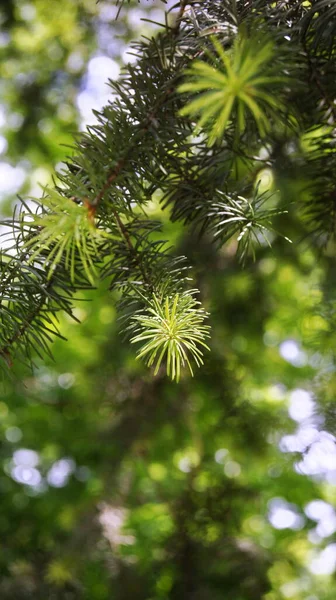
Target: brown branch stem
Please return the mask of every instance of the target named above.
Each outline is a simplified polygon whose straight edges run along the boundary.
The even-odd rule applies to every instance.
[[[190,1],[186,0],[181,0],[180,3],[180,7],[177,15],[176,18],[175,26],[173,28],[173,32],[176,33],[179,31],[180,25],[184,15],[185,10],[188,4],[190,4]]]

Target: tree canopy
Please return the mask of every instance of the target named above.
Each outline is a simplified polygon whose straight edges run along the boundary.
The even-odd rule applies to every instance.
[[[33,3],[9,1],[1,7],[3,154],[0,170],[13,184],[3,185],[3,247],[1,255],[0,350],[4,375],[0,412],[2,473],[0,477],[1,597],[23,599],[208,600],[330,600],[335,597],[336,512],[334,272],[335,2],[280,2],[219,0],[177,3],[169,8],[160,3],[60,1],[53,15],[46,0]],[[76,104],[85,122],[89,102],[93,107],[99,68],[110,84],[105,106],[96,108],[88,126],[77,118]],[[134,37],[141,13],[151,21],[163,20],[152,35],[148,21],[144,39]],[[120,55],[127,46],[132,51],[118,78]],[[12,218],[14,192],[22,192]],[[40,175],[43,183],[40,196],[35,187]]]

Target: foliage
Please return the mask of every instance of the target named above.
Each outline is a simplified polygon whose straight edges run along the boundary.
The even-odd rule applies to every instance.
[[[80,262],[83,266],[88,281],[94,284],[94,275],[96,275],[96,268],[94,262],[98,254],[97,237],[104,235],[96,229],[84,204],[80,205],[52,189],[45,189],[41,207],[42,213],[28,214],[31,218],[29,222],[30,234],[23,247],[29,254],[29,261],[31,265],[45,250],[45,261],[48,271],[48,280],[52,276],[63,256],[65,260],[65,268],[69,273],[71,281],[75,281],[76,255],[78,254]],[[23,224],[25,220],[25,212],[20,214]]]
[[[269,203],[273,195],[266,192],[259,194],[259,182],[256,187],[253,198],[250,200],[240,195],[235,198],[231,193],[231,195],[218,191],[219,198],[223,197],[221,201],[216,202],[209,211],[209,216],[215,219],[212,224],[214,239],[219,238],[222,244],[233,236],[238,233],[237,242],[237,250],[240,260],[244,262],[248,254],[251,254],[255,260],[255,253],[254,246],[265,242],[271,247],[267,234],[273,231],[271,223],[273,218],[278,215],[287,213],[284,209],[278,208],[265,208],[264,205]],[[292,241],[284,236],[287,241]]]
[[[203,310],[196,308],[198,302],[190,295],[181,295],[177,294],[172,298],[165,297],[164,303],[154,295],[145,314],[136,315],[132,318],[139,326],[131,342],[133,343],[147,341],[138,354],[140,358],[147,355],[147,363],[149,367],[156,361],[154,376],[158,371],[163,358],[167,354],[167,374],[179,382],[181,371],[181,366],[187,364],[191,373],[194,374],[188,357],[189,353],[199,367],[203,363],[201,350],[198,345],[208,348],[203,339],[208,335],[209,327],[203,325],[205,315]]]
[[[237,139],[243,134],[249,121],[246,113],[250,111],[262,139],[271,128],[270,115],[275,120],[279,120],[279,113],[286,113],[285,105],[281,98],[280,94],[289,84],[289,78],[285,73],[289,66],[284,63],[282,74],[276,56],[275,41],[257,31],[246,37],[247,32],[234,36],[230,54],[224,50],[218,39],[212,36],[211,40],[217,53],[217,57],[207,49],[207,54],[210,60],[210,64],[199,60],[194,61],[190,68],[186,70],[186,75],[190,75],[190,80],[180,86],[180,92],[192,92],[198,94],[197,98],[193,100],[181,109],[181,115],[195,116],[200,113],[199,128],[210,123],[211,129],[208,139],[211,146],[217,140],[221,140],[230,120],[235,128]]]
[[[74,140],[71,149],[56,149],[56,140],[69,142],[69,130],[75,128],[74,116],[69,119],[65,141],[61,120],[47,99],[53,86],[48,75],[33,103],[10,95],[7,110],[33,111],[30,133],[20,144],[21,129],[9,135],[11,157],[18,162],[29,156],[32,173],[37,162],[65,160],[53,184],[49,180],[42,198],[24,202],[7,225],[1,260],[0,346],[5,369],[19,374],[19,379],[4,382],[0,400],[1,517],[0,596],[6,600],[112,600],[208,600],[306,600],[310,595],[322,600],[334,599],[335,458],[334,195],[334,48],[332,3],[207,0],[201,3],[178,3],[177,12],[153,38],[133,44],[137,58],[110,87],[112,101],[96,114],[96,122]],[[231,67],[244,48],[259,54],[254,40],[263,39],[273,59],[263,64],[267,76],[286,76],[286,84],[267,85],[267,124],[240,102],[245,126],[237,127],[237,98],[222,134],[209,142],[213,122],[197,125],[201,114],[180,114],[194,98],[194,91],[180,92],[195,64],[212,65],[227,77],[223,52]],[[62,1],[62,18],[55,23],[67,40],[66,52],[54,62],[36,48],[28,56],[21,54],[17,33],[4,53],[24,69],[32,58],[38,74],[55,70],[66,83],[62,89],[70,105],[84,68],[72,80],[67,59],[83,41],[70,33],[84,30],[88,45],[82,52],[85,61],[99,39],[102,53],[116,37],[111,25],[104,38],[92,27],[91,6],[106,15],[113,4]],[[39,111],[47,111],[54,130],[42,134],[51,152],[37,156]],[[28,28],[45,33],[49,15],[50,4],[41,0]],[[8,2],[14,8],[9,27],[22,33],[25,17],[17,8],[20,2]],[[128,11],[141,9],[136,1],[121,6],[120,21],[129,40]],[[167,322],[183,340],[178,356],[166,330]],[[188,363],[205,362],[191,379]],[[136,360],[136,347],[153,372]],[[178,386],[165,373],[177,379],[178,364],[182,367]],[[206,342],[212,350],[200,358]],[[250,56],[243,56],[252,72]],[[19,361],[30,363],[30,372]]]
[[[92,284],[97,265],[103,264],[102,277],[112,280],[111,286],[122,290],[122,306],[126,318],[132,318],[132,307],[141,308],[141,299],[153,294],[164,303],[156,273],[164,273],[164,288],[173,296],[179,293],[183,280],[176,270],[176,259],[170,260],[165,250],[165,270],[160,269],[163,245],[152,239],[153,226],[148,218],[140,219],[138,212],[145,214],[146,204],[154,191],[163,192],[162,201],[166,207],[173,200],[174,184],[180,185],[181,171],[184,184],[186,172],[189,191],[173,218],[202,222],[201,232],[215,229],[217,238],[224,242],[238,231],[238,251],[244,260],[252,239],[265,231],[264,220],[271,229],[270,218],[280,214],[282,209],[273,207],[265,212],[252,208],[255,200],[246,199],[247,211],[238,206],[233,191],[227,193],[223,212],[223,164],[228,170],[227,181],[231,180],[230,174],[232,155],[223,145],[224,156],[217,163],[217,148],[210,157],[207,147],[221,138],[233,116],[238,128],[232,125],[227,137],[235,153],[238,139],[242,138],[241,144],[261,144],[270,125],[265,116],[272,107],[273,120],[286,128],[287,114],[282,124],[283,111],[276,89],[281,84],[290,90],[289,77],[274,74],[279,67],[276,57],[280,53],[284,62],[287,52],[277,48],[271,35],[252,30],[248,17],[243,23],[225,43],[232,45],[229,59],[218,38],[210,37],[226,74],[202,62],[191,59],[204,51],[214,64],[217,60],[204,46],[203,37],[188,27],[180,31],[181,18],[185,7],[183,3],[176,25],[149,42],[138,46],[139,59],[119,81],[110,84],[117,95],[115,100],[97,115],[97,125],[90,127],[76,142],[75,153],[59,177],[60,183],[54,192],[48,192],[42,213],[24,221],[24,212],[21,217],[20,240],[23,244],[25,260],[31,265],[39,255],[44,256],[48,280],[57,288],[58,264],[63,261],[74,291],[75,270]],[[210,112],[207,94],[180,109],[181,100],[175,89],[191,91],[207,88],[210,82],[202,78],[211,76],[221,82],[214,98],[220,95],[225,105],[215,102],[215,113]],[[205,99],[208,105],[199,125],[220,114],[215,130],[201,141],[193,141],[188,117]],[[201,70],[201,78],[181,87],[177,85],[186,64],[191,64],[191,72]],[[207,188],[212,200],[200,198],[199,176],[205,184],[204,169],[218,185]],[[18,324],[18,333],[6,340],[2,356],[6,357],[13,337],[13,352],[22,327]],[[253,174],[246,192],[255,196]],[[34,307],[33,317],[22,316],[32,327],[36,311]],[[254,162],[253,157],[244,173],[247,179]],[[178,364],[186,360],[177,346]],[[202,333],[195,324],[195,340],[201,339]],[[190,53],[179,51],[190,40]],[[252,143],[248,134],[244,143],[245,129],[253,132]],[[169,363],[174,359],[169,345],[167,355]],[[134,284],[141,294],[134,298]],[[225,235],[217,235],[225,223]],[[227,211],[231,220],[222,218]],[[237,227],[228,227],[235,219]],[[145,350],[137,354],[141,357],[147,354]],[[193,198],[189,194],[194,185]],[[201,206],[195,205],[199,197]],[[240,21],[237,12],[235,22]]]

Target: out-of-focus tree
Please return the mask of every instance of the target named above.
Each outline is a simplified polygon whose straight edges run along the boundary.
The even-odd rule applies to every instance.
[[[211,314],[211,351],[193,379],[184,369],[179,384],[168,380],[161,366],[156,377],[136,359],[131,345],[120,337],[116,308],[121,293],[105,277],[93,287],[84,270],[82,298],[68,308],[81,323],[59,313],[59,329],[68,342],[56,338],[52,346],[54,361],[33,355],[33,373],[14,365],[21,379],[3,383],[0,411],[2,437],[0,597],[6,599],[175,600],[286,600],[332,600],[335,596],[335,513],[334,324],[332,210],[333,135],[334,51],[329,5],[305,3],[225,2],[186,3],[183,19],[133,51],[141,56],[130,68],[132,87],[126,77],[115,84],[113,102],[86,136],[79,138],[80,162],[58,143],[71,143],[70,132],[76,128],[75,98],[84,118],[95,91],[86,84],[102,64],[112,70],[119,55],[110,24],[101,22],[115,14],[113,4],[63,1],[52,19],[50,4],[42,1],[33,4],[7,3],[3,12],[9,37],[5,37],[3,69],[13,68],[3,92],[6,113],[23,115],[8,138],[8,158],[16,168],[49,168],[53,161],[68,163],[67,177],[78,187],[70,202],[85,198],[84,207],[90,211],[90,198],[96,198],[98,135],[111,151],[102,180],[122,157],[135,170],[137,189],[128,168],[91,215],[105,229],[115,202],[123,216],[119,227],[129,225],[136,190],[149,217],[160,222],[162,233],[150,232],[151,245],[164,238],[173,246],[175,255],[187,255],[203,304]],[[12,74],[30,69],[34,59],[39,91],[24,99],[12,83]],[[137,3],[124,4],[117,24],[126,46],[131,36],[129,11],[141,10]],[[142,118],[148,120],[137,149],[126,152]],[[41,271],[47,255],[37,256],[27,269]],[[162,102],[162,112],[148,112],[152,99]],[[144,113],[128,120],[127,89],[131,108]],[[105,271],[111,277],[110,251],[104,251]],[[196,222],[196,229],[182,227],[181,221]],[[69,197],[57,180],[57,194]],[[36,36],[22,41],[31,26]],[[58,107],[68,105],[65,122]],[[225,244],[219,249],[213,242],[213,235]],[[69,274],[64,260],[55,266]],[[41,118],[53,126],[42,131]],[[146,312],[136,326],[154,313]],[[143,264],[153,276],[149,260]],[[140,8],[153,9],[149,1]]]

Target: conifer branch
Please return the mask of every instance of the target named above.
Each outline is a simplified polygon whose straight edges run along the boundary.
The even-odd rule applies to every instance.
[[[44,350],[50,330],[45,322],[49,311],[65,310],[71,315],[71,300],[77,289],[92,288],[97,276],[110,279],[110,288],[122,290],[119,307],[126,311],[131,339],[144,344],[137,354],[158,367],[166,356],[169,375],[178,377],[181,364],[189,365],[187,348],[193,353],[196,364],[201,364],[199,348],[169,337],[181,327],[193,335],[188,327],[195,326],[195,344],[207,330],[202,324],[206,316],[188,292],[182,259],[170,256],[164,240],[156,241],[157,224],[147,217],[145,205],[155,192],[163,210],[169,207],[171,220],[195,225],[201,234],[207,233],[222,244],[235,237],[240,258],[245,261],[249,251],[257,260],[256,249],[280,236],[272,221],[286,214],[280,197],[275,198],[271,192],[259,193],[258,182],[260,168],[271,165],[275,171],[285,155],[281,150],[292,143],[300,151],[286,154],[286,160],[303,172],[314,191],[309,209],[324,236],[326,228],[325,198],[330,197],[330,188],[325,183],[334,171],[334,143],[328,119],[331,113],[335,120],[336,110],[331,99],[335,96],[334,78],[327,72],[320,78],[306,43],[302,46],[306,8],[297,0],[289,11],[286,3],[265,4],[262,0],[237,2],[213,0],[196,3],[183,0],[179,4],[174,26],[165,28],[156,38],[136,45],[139,57],[118,82],[110,82],[116,98],[97,115],[98,122],[79,137],[68,171],[59,175],[60,186],[46,190],[35,211],[13,220],[16,253],[19,257],[2,264],[1,290],[5,299],[0,308],[0,317],[7,336],[2,336],[0,354],[5,359],[12,346],[23,352],[22,339],[33,349],[38,342]],[[307,157],[302,146],[302,130],[310,132],[317,124],[322,132],[315,150]],[[315,58],[328,64],[324,37],[320,36]],[[188,4],[192,4],[190,18],[186,18]],[[306,82],[307,66],[310,72],[310,82]],[[270,157],[263,158],[265,147]],[[311,102],[312,84],[315,92]]]

